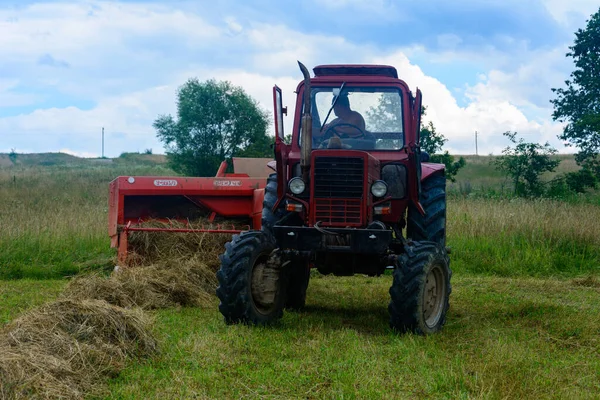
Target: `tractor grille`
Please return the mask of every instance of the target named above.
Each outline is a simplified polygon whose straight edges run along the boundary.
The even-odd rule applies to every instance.
[[[314,172],[314,198],[356,198],[361,199],[363,194],[364,170],[364,163],[362,158],[332,157],[318,157],[315,159]]]
[[[316,157],[314,167],[314,213],[315,221],[331,226],[360,226],[362,221],[362,206],[364,179],[364,162],[362,158],[333,157]]]

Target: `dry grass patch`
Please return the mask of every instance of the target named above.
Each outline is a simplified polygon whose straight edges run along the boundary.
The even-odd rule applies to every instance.
[[[113,376],[122,369],[128,357],[141,357],[153,354],[157,351],[157,344],[149,329],[150,319],[139,310],[122,308],[111,305],[104,301],[92,300],[75,301],[70,298],[54,302],[31,311],[6,326],[0,339],[0,394],[3,399],[38,398],[81,398],[86,394],[103,392],[104,386],[100,384],[107,376]]]
[[[217,271],[220,265],[218,256],[224,252],[225,243],[231,240],[232,234],[198,233],[146,232],[132,232],[129,236],[129,257],[131,265],[136,266],[159,264],[173,265],[177,263],[201,263],[210,268],[213,272]],[[216,229],[218,225],[209,223],[202,219],[185,224],[174,221],[168,224],[157,221],[151,221],[143,224],[144,227],[210,229]],[[230,221],[223,229],[237,228],[242,229],[247,229],[243,221]]]
[[[214,293],[217,284],[214,272],[207,265],[193,258],[185,261],[181,260],[168,264],[128,268],[122,269],[115,273],[108,279],[97,274],[78,277],[71,282],[65,291],[64,296],[71,299],[93,299],[104,300],[111,304],[123,307],[139,307],[145,309],[157,309],[178,306],[203,306],[207,304]]]

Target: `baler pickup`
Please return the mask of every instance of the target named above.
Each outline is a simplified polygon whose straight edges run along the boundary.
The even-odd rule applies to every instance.
[[[118,248],[118,263],[122,266],[127,265],[128,249],[128,237],[131,232],[212,233],[233,234],[252,229],[260,229],[264,194],[267,178],[272,171],[274,162],[270,159],[254,158],[233,158],[234,173],[226,173],[227,163],[223,161],[215,177],[120,176],[110,183],[109,204],[109,235],[111,239],[111,247]],[[160,226],[148,226],[150,222],[161,222]],[[205,221],[198,227],[198,221]]]

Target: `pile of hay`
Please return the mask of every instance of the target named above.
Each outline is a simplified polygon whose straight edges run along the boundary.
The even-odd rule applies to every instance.
[[[78,277],[71,281],[64,293],[64,297],[77,300],[82,299],[92,299],[103,300],[111,304],[122,307],[139,307],[145,309],[157,309],[178,306],[192,306],[199,307],[213,304],[212,300],[216,289],[217,283],[214,271],[205,264],[193,258],[186,260],[174,261],[146,267],[138,267],[122,268],[111,275],[108,279],[97,274],[93,275]]]
[[[134,249],[132,265],[149,265],[118,269],[107,278],[97,273],[74,278],[69,284],[59,300],[29,312],[0,330],[0,399],[39,398],[81,398],[87,395],[103,394],[107,377],[116,376],[130,357],[147,357],[157,352],[157,344],[150,330],[151,320],[143,310],[166,308],[176,306],[201,306],[214,305],[217,282],[215,274],[219,264],[218,255],[223,252],[225,243],[232,239],[230,234],[172,234],[148,232],[137,232],[129,238]]]
[[[140,357],[152,355],[157,351],[157,344],[149,329],[151,320],[140,310],[126,309],[111,305],[104,301],[62,299],[29,312],[3,328],[0,338],[0,398],[5,399],[34,398],[81,398],[88,394],[102,394],[104,387],[102,383],[106,377],[116,375],[129,357]]]

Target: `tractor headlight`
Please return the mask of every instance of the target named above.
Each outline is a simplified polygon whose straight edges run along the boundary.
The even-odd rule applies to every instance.
[[[383,181],[379,180],[375,182],[374,182],[372,186],[371,187],[371,192],[375,197],[379,197],[379,198],[383,197],[387,194],[388,188],[387,184]]]
[[[289,181],[288,186],[290,190],[293,194],[298,195],[304,192],[306,187],[305,183],[302,179],[298,177],[294,177]]]

